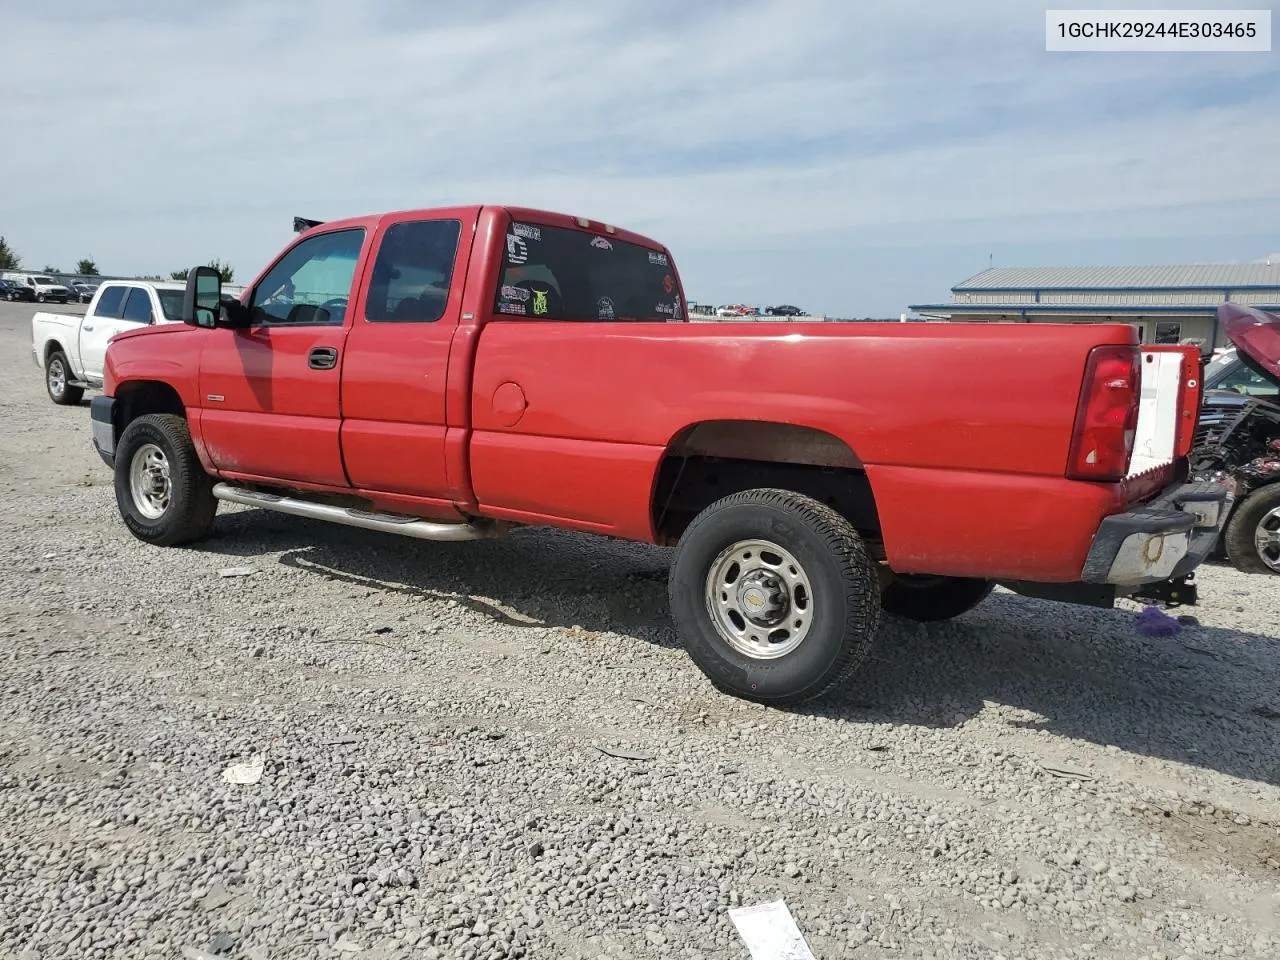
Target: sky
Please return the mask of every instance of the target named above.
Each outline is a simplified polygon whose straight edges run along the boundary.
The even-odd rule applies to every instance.
[[[0,61],[0,232],[28,266],[68,268],[90,256],[105,274],[159,274],[218,257],[248,282],[290,238],[293,215],[324,220],[387,210],[484,202],[548,208],[626,226],[669,244],[692,301],[796,304],[827,315],[897,317],[909,304],[945,302],[951,286],[989,266],[1249,261],[1280,249],[1280,45],[1271,53],[1051,53],[1045,51],[1045,4],[1013,0],[644,0],[444,3],[437,0],[221,0],[1,0],[5,40]],[[1091,1],[1090,8],[1171,6]],[[1198,9],[1265,5],[1197,2]]]

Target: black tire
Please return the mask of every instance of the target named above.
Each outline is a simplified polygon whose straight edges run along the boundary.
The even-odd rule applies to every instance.
[[[950,620],[967,612],[982,603],[994,590],[994,583],[988,580],[956,577],[896,575],[890,584],[882,589],[881,600],[883,609],[890,614],[923,623]]]
[[[175,546],[200,540],[210,531],[217,509],[217,501],[212,494],[213,482],[200,463],[185,418],[172,414],[154,414],[140,417],[131,422],[124,431],[115,454],[114,482],[117,505],[123,521],[133,535],[144,542],[159,546]],[[147,515],[135,497],[131,479],[135,458],[140,452],[149,453],[146,449],[149,444],[158,449],[168,467],[167,501],[157,515]]]
[[[70,384],[71,369],[63,350],[54,350],[46,360],[45,373],[46,389],[52,401],[59,405],[78,405],[84,396],[84,389]]]
[[[717,501],[697,515],[680,539],[670,573],[669,594],[672,616],[688,654],[718,690],[740,698],[777,705],[793,704],[815,699],[847,681],[867,659],[879,630],[881,615],[877,570],[860,536],[847,519],[817,500],[786,490],[768,488],[739,492]],[[780,601],[776,592],[768,598],[787,613],[779,625],[759,627],[738,617],[748,633],[760,634],[756,649],[768,649],[770,633],[787,633],[796,616],[807,616],[807,631],[787,635],[800,637],[795,648],[770,658],[746,654],[732,643],[709,608],[715,594],[707,584],[724,552],[740,542],[761,539],[792,554],[809,589],[797,588]],[[756,572],[738,577],[736,591],[722,591],[721,596],[742,598]],[[780,568],[794,570],[784,558]],[[787,640],[774,650],[786,650]]]
[[[1236,506],[1226,528],[1223,540],[1230,563],[1242,572],[1260,574],[1275,574],[1280,572],[1280,542],[1260,548],[1255,539],[1261,525],[1266,531],[1280,531],[1280,481],[1257,490]]]
[[[44,303],[46,298],[44,294],[40,293],[42,294],[37,294],[35,298],[35,302],[40,303]]]

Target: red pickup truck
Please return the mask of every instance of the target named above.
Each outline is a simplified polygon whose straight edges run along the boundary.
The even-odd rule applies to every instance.
[[[1194,603],[1190,573],[1211,549],[1227,512],[1228,490],[1212,483],[1187,483],[1186,460],[1200,401],[1200,360],[1194,348],[1140,349],[1131,325],[958,324],[687,322],[684,290],[670,250],[647,237],[585,218],[529,209],[471,205],[302,224],[302,231],[235,301],[223,301],[216,271],[197,267],[188,277],[182,320],[116,335],[106,351],[104,394],[90,404],[94,445],[114,471],[118,510],[132,534],[157,546],[195,542],[210,529],[219,500],[431,540],[469,540],[538,524],[675,546],[669,584],[670,611],[690,656],[720,690],[776,704],[811,699],[850,676],[867,656],[883,610],[922,621],[954,617],[977,605],[999,582],[1025,594],[1107,606],[1123,594]]]

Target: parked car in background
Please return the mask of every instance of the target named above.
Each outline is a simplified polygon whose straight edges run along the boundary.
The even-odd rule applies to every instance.
[[[74,405],[81,401],[85,389],[102,385],[104,355],[110,338],[125,330],[161,323],[174,323],[180,319],[184,285],[170,282],[106,281],[95,291],[85,314],[37,312],[32,316],[32,339],[33,359],[44,370],[47,392],[55,404]]]
[[[100,284],[83,281],[74,281],[69,286],[74,298],[83,303],[89,303],[92,299],[99,285]]]
[[[805,315],[802,309],[793,305],[780,305],[767,308],[765,312],[769,315],[776,316],[801,316]]]
[[[580,216],[497,206],[465,206],[358,217],[306,228],[261,272],[239,301],[221,303],[217,270],[198,266],[189,273],[180,323],[140,326],[116,335],[106,351],[103,394],[91,402],[92,443],[112,470],[121,522],[148,545],[175,546],[208,536],[220,500],[425,540],[467,541],[534,524],[676,546],[668,583],[671,613],[689,656],[721,691],[773,704],[807,701],[842,683],[867,661],[884,610],[920,621],[957,617],[981,603],[998,583],[1035,596],[1108,606],[1119,596],[1196,600],[1189,576],[1215,543],[1226,511],[1226,489],[1214,483],[1187,484],[1185,459],[1200,402],[1200,354],[1195,348],[1141,347],[1131,324],[842,324],[684,323],[684,291],[669,249],[652,239]],[[922,389],[903,391],[898,360],[906,349]],[[992,357],[1014,358],[991,378]]]
[[[1280,575],[1280,315],[1226,303],[1218,309],[1219,324],[1236,348],[1221,354],[1206,367],[1204,401],[1190,458],[1191,470],[1196,478],[1234,484],[1235,496],[1218,548],[1234,567],[1245,572]]]
[[[34,301],[34,290],[15,280],[0,279],[0,295],[4,300],[11,301],[27,300]]]
[[[4,275],[4,279],[17,283],[23,288],[23,295],[19,298],[41,302],[54,302],[65,303],[71,298],[71,291],[66,287],[48,275],[11,272]]]

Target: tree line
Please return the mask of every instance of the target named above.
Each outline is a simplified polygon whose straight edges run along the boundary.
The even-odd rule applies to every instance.
[[[0,235],[0,270],[21,270],[21,258],[4,237]],[[86,258],[77,261],[75,274],[83,276],[99,276],[100,272],[94,259]],[[228,264],[223,263],[216,258],[210,261],[207,265],[217,270],[223,283],[232,283],[234,278],[234,269]],[[185,281],[190,269],[190,267],[170,272],[171,280]],[[46,264],[40,272],[48,274],[62,274],[66,272],[56,267]]]

